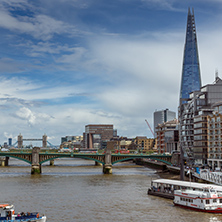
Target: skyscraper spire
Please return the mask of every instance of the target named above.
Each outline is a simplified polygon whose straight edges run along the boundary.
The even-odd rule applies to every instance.
[[[183,65],[182,72],[181,86],[180,93],[180,98],[184,101],[181,103],[185,103],[186,99],[189,98],[189,93],[193,91],[197,91],[200,90],[201,84],[201,78],[200,73],[199,60],[197,42],[196,31],[194,14],[194,10],[192,8],[192,14],[190,9],[189,7],[188,12],[187,22],[186,37],[184,49]]]

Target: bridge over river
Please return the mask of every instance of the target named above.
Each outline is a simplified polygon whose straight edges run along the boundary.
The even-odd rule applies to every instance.
[[[48,161],[52,161],[58,158],[79,158],[83,159],[92,160],[99,164],[103,166],[103,174],[112,174],[112,166],[116,163],[135,159],[140,158],[144,158],[151,159],[166,163],[166,164],[171,165],[171,161],[172,155],[151,155],[141,153],[137,154],[132,154],[130,153],[126,154],[116,153],[112,153],[111,150],[107,150],[103,153],[75,152],[63,153],[59,153],[58,150],[42,150],[38,147],[35,147],[31,150],[13,150],[6,152],[0,152],[0,157],[5,157],[5,159],[2,163],[2,166],[8,166],[8,161],[7,161],[9,157],[15,158],[26,162],[31,165],[31,174],[41,174],[41,165]]]

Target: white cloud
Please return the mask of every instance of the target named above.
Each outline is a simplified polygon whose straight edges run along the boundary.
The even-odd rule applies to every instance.
[[[35,124],[36,118],[33,112],[29,109],[25,107],[20,108],[16,113],[15,113],[17,117],[27,121],[30,125],[31,125]]]

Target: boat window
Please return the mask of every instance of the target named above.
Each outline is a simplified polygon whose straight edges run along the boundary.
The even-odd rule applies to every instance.
[[[206,200],[206,204],[210,204],[210,201],[208,200]]]
[[[220,203],[222,203],[222,199],[220,199]]]
[[[216,203],[217,201],[217,199],[213,199],[213,203]]]
[[[201,200],[201,203],[203,203],[203,200]]]

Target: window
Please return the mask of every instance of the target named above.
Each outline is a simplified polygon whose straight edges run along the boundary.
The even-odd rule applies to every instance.
[[[217,199],[213,199],[213,203],[217,203]]]
[[[210,201],[208,200],[206,200],[206,204],[210,204]]]
[[[220,203],[222,203],[222,199],[220,199]]]

